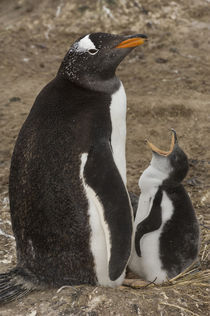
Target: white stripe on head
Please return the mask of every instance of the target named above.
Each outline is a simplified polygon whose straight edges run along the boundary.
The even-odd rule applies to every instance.
[[[82,51],[86,51],[92,49],[96,49],[96,48],[93,42],[90,40],[89,35],[90,34],[88,34],[79,41],[75,43],[75,46],[76,50],[82,52]]]

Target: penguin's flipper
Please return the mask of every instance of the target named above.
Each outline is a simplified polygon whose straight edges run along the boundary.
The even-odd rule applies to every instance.
[[[105,141],[92,148],[88,155],[84,170],[84,175],[86,184],[93,189],[102,206],[101,215],[108,231],[106,234],[106,242],[108,247],[109,275],[110,279],[113,281],[120,277],[124,270],[130,257],[131,250],[133,223],[133,217],[129,197],[127,191],[120,174],[115,164],[112,153],[110,144]]]
[[[135,238],[135,246],[136,252],[139,257],[141,257],[140,241],[143,235],[150,232],[157,230],[161,225],[162,221],[161,208],[162,194],[163,196],[162,190],[159,188],[156,194],[149,214],[143,221],[139,223],[136,229]]]

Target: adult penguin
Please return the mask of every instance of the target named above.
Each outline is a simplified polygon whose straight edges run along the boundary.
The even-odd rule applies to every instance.
[[[147,36],[140,34],[122,36],[103,33],[94,33],[82,37],[73,44],[66,55],[55,78],[45,86],[38,96],[19,134],[12,158],[9,183],[9,192],[12,224],[17,248],[17,265],[15,269],[0,276],[0,302],[5,302],[21,296],[35,288],[42,286],[57,286],[83,284],[97,284],[114,287],[123,282],[126,267],[131,252],[133,217],[126,185],[125,141],[126,133],[126,95],[122,84],[115,74],[117,66],[134,47],[142,44]]]

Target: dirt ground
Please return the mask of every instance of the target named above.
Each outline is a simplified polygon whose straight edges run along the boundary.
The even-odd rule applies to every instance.
[[[127,122],[127,170],[129,190],[139,194],[138,183],[139,177],[150,161],[151,153],[144,143],[145,137],[164,149],[169,148],[171,127],[176,129],[180,144],[187,154],[190,162],[190,170],[184,184],[190,195],[201,225],[201,248],[198,265],[188,274],[169,284],[138,289],[123,287],[116,289],[86,286],[69,287],[59,290],[49,290],[33,293],[17,302],[11,303],[0,308],[0,315],[26,315],[30,316],[49,315],[188,315],[210,315],[208,302],[209,292],[208,282],[209,278],[209,264],[208,251],[210,220],[209,214],[210,204],[210,32],[210,0],[171,0],[103,0],[93,1],[71,0],[36,0],[0,0],[0,133],[1,137],[0,150],[0,177],[1,181],[0,194],[0,271],[4,272],[15,265],[15,243],[11,228],[8,194],[8,179],[11,157],[15,141],[21,126],[26,118],[36,96],[45,84],[55,76],[60,63],[71,43],[83,34],[98,31],[127,34],[146,33],[149,38],[148,43],[135,49],[122,63],[118,69],[118,75],[123,82],[126,90],[128,103]]]

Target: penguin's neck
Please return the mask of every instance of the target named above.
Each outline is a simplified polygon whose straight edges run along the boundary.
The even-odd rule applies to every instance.
[[[88,74],[80,77],[75,83],[83,87],[83,88],[95,91],[107,93],[111,95],[119,89],[121,83],[120,82],[120,81],[115,74],[113,77],[107,78],[102,78],[98,76]]]
[[[57,74],[57,77],[65,78],[66,79],[80,87],[93,91],[102,92],[107,93],[111,95],[118,90],[121,84],[121,83],[117,76],[116,76],[114,72],[112,75],[108,76],[101,76],[94,73],[95,74],[78,73],[72,66],[71,68],[64,63],[65,64],[61,64],[61,66]]]
[[[139,186],[141,190],[142,193],[145,192],[149,193],[151,191],[158,188],[163,182],[164,180],[168,178],[168,174],[157,169],[150,165],[143,173],[140,178],[139,181]]]

